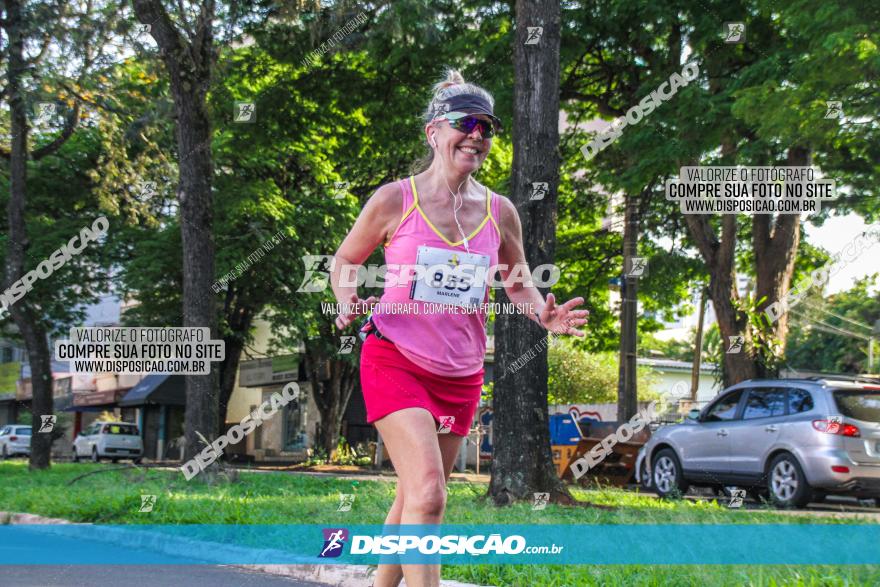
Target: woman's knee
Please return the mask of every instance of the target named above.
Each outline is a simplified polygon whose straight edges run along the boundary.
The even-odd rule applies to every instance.
[[[445,477],[442,470],[437,470],[425,475],[407,488],[404,506],[410,512],[417,512],[428,515],[441,515],[445,509],[447,495]]]

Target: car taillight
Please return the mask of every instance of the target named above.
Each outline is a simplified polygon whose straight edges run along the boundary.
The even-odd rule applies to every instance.
[[[10,441],[15,441],[19,438],[16,436],[10,436]]]
[[[860,429],[854,425],[822,419],[824,420],[814,420],[812,423],[813,427],[818,431],[830,434],[840,435],[850,437],[860,437]]]

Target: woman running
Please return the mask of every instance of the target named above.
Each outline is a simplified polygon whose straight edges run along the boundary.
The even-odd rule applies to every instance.
[[[524,255],[521,226],[517,211],[508,198],[494,193],[472,178],[491,150],[492,138],[500,125],[493,113],[494,98],[479,86],[465,82],[458,71],[448,70],[446,79],[435,86],[434,95],[425,114],[424,132],[429,151],[417,175],[381,186],[369,200],[336,253],[330,281],[339,304],[351,304],[351,311],[340,313],[335,322],[343,330],[367,307],[375,307],[371,317],[360,330],[366,334],[360,357],[361,384],[369,423],[376,424],[398,477],[396,496],[385,524],[441,524],[446,504],[446,485],[463,438],[468,434],[481,394],[484,375],[487,312],[481,304],[488,303],[491,276],[479,278],[497,264],[510,302],[530,310],[530,318],[551,332],[584,336],[576,327],[585,324],[588,311],[573,309],[585,301],[579,297],[558,306],[552,293],[545,299],[525,276],[531,275]],[[384,243],[387,270],[382,298],[359,299],[355,287],[340,286],[343,267],[362,264],[380,243]],[[379,565],[374,587],[397,586],[404,576],[409,587],[439,586],[440,565]]]

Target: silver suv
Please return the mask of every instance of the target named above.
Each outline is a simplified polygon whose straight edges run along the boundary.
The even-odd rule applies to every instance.
[[[729,387],[701,411],[693,409],[684,423],[660,427],[641,450],[637,461],[636,472],[644,487],[652,489],[662,497],[685,493],[691,485],[721,488],[732,486],[744,489],[754,498],[768,496],[773,503],[785,507],[801,507],[828,494],[852,495],[861,498],[880,498],[880,381],[812,379],[751,380]]]

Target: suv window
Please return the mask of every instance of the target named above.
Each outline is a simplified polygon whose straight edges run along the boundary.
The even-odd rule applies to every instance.
[[[736,414],[738,404],[744,390],[738,390],[729,394],[716,402],[709,410],[703,420],[707,422],[720,421],[726,421],[733,420]]]
[[[20,428],[16,428],[14,433],[18,435],[26,436],[30,436],[32,433],[32,429],[29,427],[18,427]]]
[[[788,391],[788,414],[791,415],[809,411],[814,408],[814,404],[812,396],[807,390],[791,388]]]
[[[0,430],[0,436],[4,436],[8,434],[10,430],[10,428],[11,427],[7,426],[1,429]]]
[[[838,389],[833,391],[833,396],[839,410],[844,416],[863,421],[880,423],[880,392],[874,392],[855,390],[842,390]]]
[[[786,393],[785,388],[755,388],[750,390],[743,414],[743,420],[762,418],[785,415]]]

